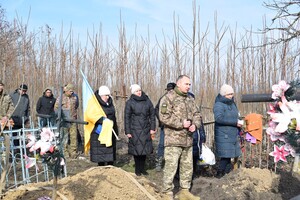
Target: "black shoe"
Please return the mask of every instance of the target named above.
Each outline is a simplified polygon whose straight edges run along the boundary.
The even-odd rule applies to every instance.
[[[136,174],[135,172],[136,176],[141,176],[141,173],[136,172]]]
[[[220,178],[219,179],[223,177],[225,173],[220,171],[218,171],[216,175],[216,178]]]

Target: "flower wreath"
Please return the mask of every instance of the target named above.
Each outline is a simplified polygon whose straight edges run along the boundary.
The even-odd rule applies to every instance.
[[[26,144],[26,148],[29,148],[30,153],[31,152],[35,151],[39,151],[40,157],[42,158],[43,162],[47,164],[54,173],[57,174],[60,172],[59,167],[65,165],[65,161],[58,148],[58,147],[52,144],[54,139],[55,139],[55,135],[50,128],[43,127],[41,131],[40,136],[41,136],[40,140],[37,141],[37,140],[34,134],[27,134],[28,143]],[[32,166],[36,166],[38,170],[39,169],[36,161],[39,157],[32,157],[24,156],[25,158],[25,167],[27,168],[31,168]]]
[[[293,81],[288,84],[283,80],[278,83],[272,86],[272,97],[275,101],[269,104],[269,109],[268,113],[271,119],[268,124],[266,132],[270,137],[271,141],[274,142],[274,151],[269,154],[274,157],[274,161],[276,164],[279,160],[287,162],[286,156],[290,155],[294,157],[296,153],[300,153],[300,102],[295,101],[295,95],[297,90],[300,86],[300,80]]]

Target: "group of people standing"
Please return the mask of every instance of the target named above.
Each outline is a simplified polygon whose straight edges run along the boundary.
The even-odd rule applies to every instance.
[[[74,92],[74,86],[71,84],[66,84],[63,89],[63,94],[56,99],[53,94],[53,90],[51,87],[47,87],[43,90],[43,94],[38,100],[36,106],[36,111],[38,115],[42,115],[38,119],[38,124],[40,128],[48,126],[52,126],[56,125],[56,117],[55,110],[58,110],[59,102],[62,101],[62,111],[66,118],[73,119],[77,119],[77,110],[79,106],[79,101],[78,97]],[[27,93],[28,89],[27,85],[23,83],[15,90],[9,94],[5,93],[4,88],[4,83],[0,80],[0,114],[1,124],[6,125],[11,125],[12,129],[20,129],[29,126],[31,110],[29,97]],[[72,158],[76,158],[77,154],[77,127],[75,123],[67,123],[62,125],[60,137],[64,147],[64,155]],[[14,140],[14,145],[18,147],[18,140]]]
[[[163,168],[161,163],[164,157],[165,163],[163,170],[163,191],[171,200],[174,196],[173,192],[174,186],[173,181],[177,171],[180,178],[179,182],[181,189],[177,195],[179,199],[201,199],[191,194],[189,190],[192,182],[193,170],[195,166],[195,159],[199,154],[193,154],[193,142],[195,143],[195,137],[201,137],[196,140],[201,140],[205,143],[205,135],[201,136],[197,130],[203,130],[203,124],[199,110],[195,102],[194,95],[189,91],[191,85],[189,76],[182,75],[177,78],[176,83],[170,83],[167,85],[166,92],[160,99],[156,107],[154,109],[152,102],[139,85],[135,84],[130,86],[131,94],[125,105],[124,117],[125,133],[128,138],[128,153],[134,157],[135,167],[135,173],[137,176],[144,175],[148,175],[145,169],[146,156],[153,153],[153,148],[152,141],[156,132],[156,124],[155,115],[157,116],[160,129],[160,136],[157,154],[157,168]],[[225,173],[229,173],[228,169],[231,165],[231,158],[237,159],[241,154],[238,134],[239,128],[243,125],[243,121],[239,119],[239,113],[233,97],[234,93],[232,86],[224,84],[221,88],[214,105],[215,127],[216,154],[220,159],[217,177],[222,177]]]
[[[124,113],[124,124],[125,134],[128,139],[128,153],[133,156],[135,164],[135,174],[139,176],[148,174],[145,168],[146,156],[153,153],[153,142],[156,132],[156,116],[158,119],[160,130],[160,136],[157,155],[157,169],[162,170],[162,162],[163,158],[165,162],[163,169],[163,191],[171,200],[174,196],[173,192],[174,186],[173,181],[177,171],[180,178],[179,182],[181,189],[177,195],[179,199],[201,199],[190,193],[190,190],[195,162],[195,158],[198,154],[193,153],[193,144],[195,136],[200,140],[199,130],[204,130],[200,112],[198,107],[195,102],[194,95],[190,92],[191,82],[189,77],[185,75],[181,75],[177,78],[176,83],[170,83],[167,85],[166,92],[160,99],[155,109],[150,99],[138,84],[134,84],[130,87],[131,95],[126,103]],[[228,167],[231,163],[231,158],[237,159],[241,154],[238,135],[239,128],[243,125],[243,121],[239,119],[239,113],[233,97],[235,92],[231,86],[224,84],[215,100],[213,111],[215,119],[215,138],[216,154],[220,159],[217,176],[220,177],[229,172]],[[108,87],[103,85],[94,94],[99,104],[102,108],[106,116],[100,116],[97,120],[90,137],[90,158],[92,162],[96,162],[99,166],[108,165],[113,165],[116,158],[116,137],[118,134],[118,129],[116,117],[116,111],[110,91]],[[62,101],[62,107],[65,115],[72,119],[77,119],[77,111],[79,104],[78,96],[74,93],[72,83],[64,86],[64,93],[62,97],[54,98],[51,87],[45,88],[43,96],[39,98],[36,109],[37,113],[54,116],[60,101]],[[30,107],[28,95],[26,93],[28,88],[26,84],[21,84],[19,88],[9,96],[3,92],[3,84],[0,80],[0,117],[2,121],[11,117],[16,124],[19,124],[20,117],[24,117],[26,121],[30,114]],[[76,157],[77,139],[77,128],[76,124],[70,124],[64,127],[64,141],[66,153],[71,157]],[[98,141],[99,134],[98,125],[102,125],[106,117],[113,122],[112,146],[107,147]],[[54,122],[53,118],[49,121],[41,118],[40,125],[44,126]],[[14,109],[13,105],[18,105],[18,107]],[[205,141],[205,134],[201,141]],[[70,145],[67,144],[70,139]]]

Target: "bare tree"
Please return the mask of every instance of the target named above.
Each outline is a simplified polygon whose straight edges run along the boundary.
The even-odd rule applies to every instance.
[[[279,37],[279,38],[272,41],[272,43],[276,43],[287,42],[298,38],[300,34],[299,24],[300,12],[300,0],[285,0],[275,1],[275,0],[270,3],[268,2],[269,3],[264,2],[264,6],[269,9],[272,10],[276,11],[278,13],[273,17],[272,22],[272,24],[264,29],[265,32],[274,31],[279,31],[284,33],[285,37]]]

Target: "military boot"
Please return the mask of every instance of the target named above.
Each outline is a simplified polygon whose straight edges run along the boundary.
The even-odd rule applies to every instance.
[[[189,190],[187,189],[181,189],[177,195],[176,195],[179,200],[200,200],[200,197],[198,197],[189,192]]]
[[[156,171],[159,172],[162,170],[163,157],[157,157],[156,160]]]

